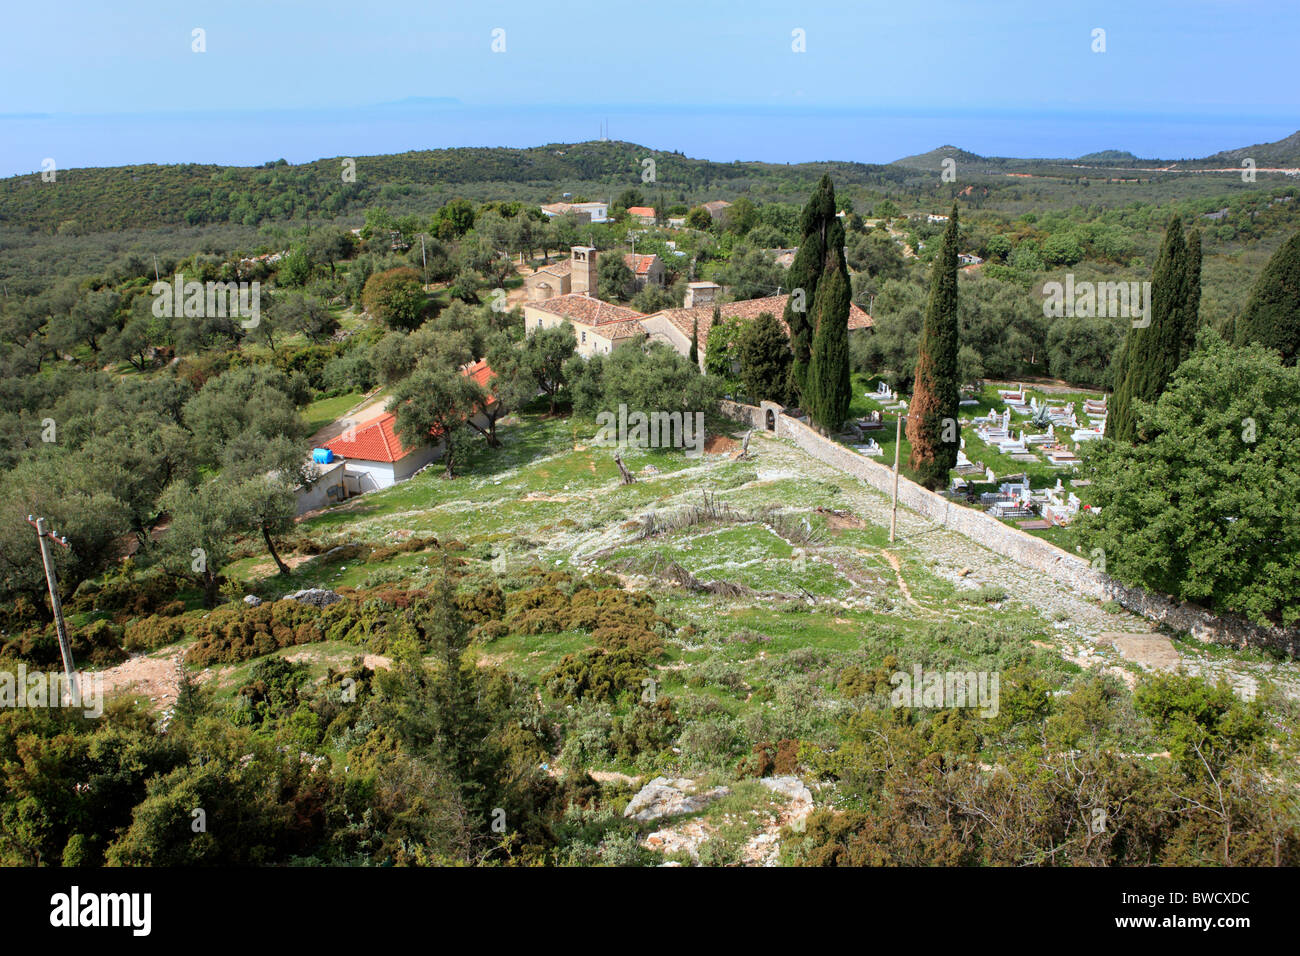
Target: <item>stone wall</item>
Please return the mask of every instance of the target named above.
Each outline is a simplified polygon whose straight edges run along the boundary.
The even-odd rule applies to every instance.
[[[1078,593],[1101,600],[1115,600],[1130,611],[1205,641],[1241,646],[1268,647],[1292,657],[1300,656],[1300,629],[1263,628],[1233,615],[1214,615],[1201,608],[1124,585],[1092,567],[1088,561],[973,508],[967,508],[900,475],[898,482],[899,504],[1023,566],[1052,577]],[[801,421],[784,414],[782,406],[765,401],[758,407],[723,401],[722,414],[788,440],[825,463],[868,484],[887,495],[893,494],[893,469],[821,435]]]

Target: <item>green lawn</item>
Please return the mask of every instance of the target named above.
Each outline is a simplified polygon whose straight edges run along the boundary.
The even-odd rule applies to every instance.
[[[365,398],[364,393],[358,390],[330,398],[321,399],[306,406],[303,410],[303,414],[311,433],[315,432],[339,418]]]

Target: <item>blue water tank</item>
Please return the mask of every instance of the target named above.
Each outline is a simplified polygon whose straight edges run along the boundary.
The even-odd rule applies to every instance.
[[[332,450],[327,448],[315,448],[312,452],[312,458],[313,462],[321,464],[328,464],[333,462],[334,458],[334,454]]]

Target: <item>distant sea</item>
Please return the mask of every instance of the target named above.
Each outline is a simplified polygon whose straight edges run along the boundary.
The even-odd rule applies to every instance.
[[[282,158],[294,164],[321,158],[371,155],[460,146],[529,146],[597,140],[606,122],[609,138],[715,161],[756,160],[780,163],[825,160],[885,163],[948,144],[985,156],[1070,158],[1104,149],[1126,150],[1144,158],[1185,159],[1283,138],[1300,128],[1300,116],[1265,116],[1067,112],[815,109],[722,107],[485,106],[418,102],[321,111],[260,109],[175,113],[0,115],[0,176],[38,172],[47,156],[60,168],[190,162],[248,166]]]

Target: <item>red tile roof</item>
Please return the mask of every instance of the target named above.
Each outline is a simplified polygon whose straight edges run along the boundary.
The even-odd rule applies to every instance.
[[[634,216],[655,217],[656,213],[654,207],[634,206],[627,209],[628,214]]]
[[[647,255],[624,254],[623,258],[626,265],[634,274],[638,275],[647,274],[650,270],[657,256],[653,254]]]
[[[402,443],[395,430],[396,414],[389,412],[365,426],[357,429],[351,441],[346,440],[343,435],[324,443],[323,447],[330,449],[339,457],[392,463],[399,461],[411,453]],[[464,367],[460,372],[485,388],[495,375],[485,358]],[[430,437],[438,438],[438,432],[431,430]],[[495,396],[489,395],[489,402],[496,401]]]
[[[692,335],[694,326],[697,319],[700,346],[704,347],[713,319],[714,304],[709,304],[690,308],[668,309],[654,315],[664,317],[688,338]],[[762,298],[717,304],[722,318],[738,317],[744,319],[754,319],[762,313],[769,312],[784,325],[782,318],[788,295],[776,295]],[[871,327],[873,323],[871,316],[855,304],[851,304],[848,325],[850,331]]]
[[[462,370],[462,374],[470,378],[480,385],[486,388],[489,382],[496,375],[489,366],[486,359],[481,359],[479,361],[466,366]]]
[[[558,262],[543,266],[537,269],[534,274],[547,274],[559,277],[572,274],[572,262],[569,258]]]
[[[346,441],[346,434],[327,442],[322,446],[331,450],[339,457],[393,463],[405,458],[411,452],[403,446],[394,429],[396,417],[395,413],[387,413],[370,424],[356,430],[352,441]]]
[[[526,308],[541,310],[592,327],[608,323],[625,322],[642,318],[643,314],[633,309],[610,304],[592,296],[580,293],[572,293],[526,304]]]

